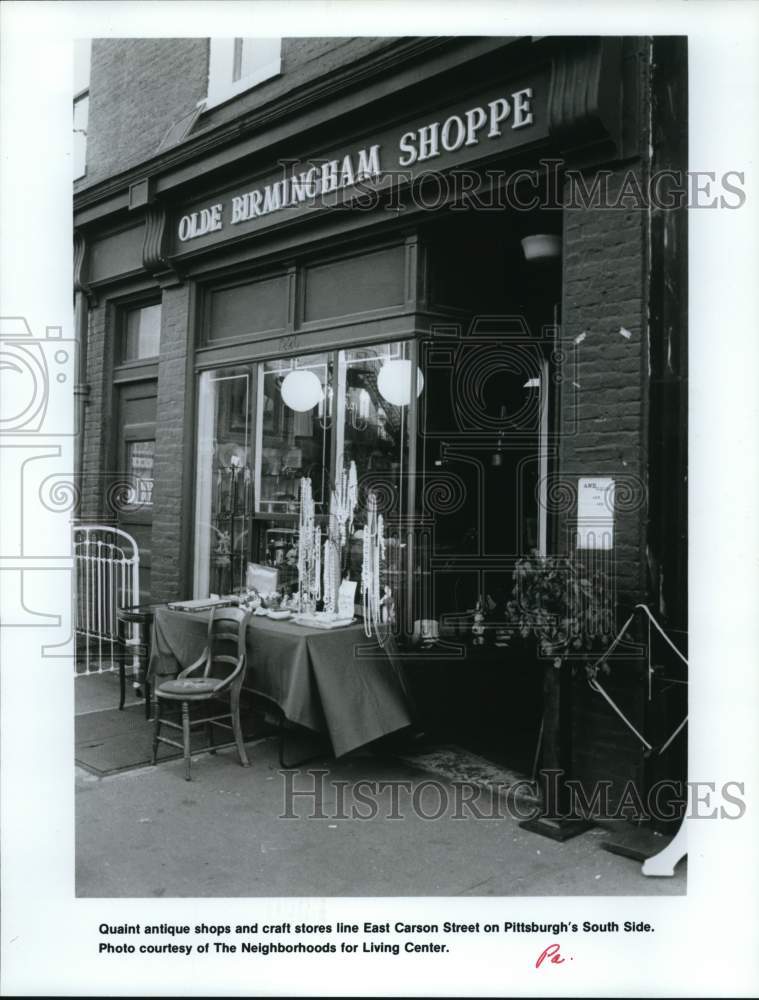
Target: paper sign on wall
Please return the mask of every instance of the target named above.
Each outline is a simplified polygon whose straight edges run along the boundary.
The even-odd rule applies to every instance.
[[[578,478],[577,541],[577,549],[609,550],[613,548],[614,540],[614,500],[615,480],[609,477]]]

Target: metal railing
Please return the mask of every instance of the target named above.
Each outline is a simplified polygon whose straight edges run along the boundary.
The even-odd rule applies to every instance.
[[[76,626],[77,644],[76,671],[90,673],[115,669],[122,655],[117,608],[138,605],[140,600],[139,575],[139,550],[135,538],[120,529],[104,525],[74,525],[73,533],[76,579]],[[137,626],[131,625],[127,633],[126,645],[138,645]],[[136,673],[140,664],[136,650],[132,660],[132,669]]]

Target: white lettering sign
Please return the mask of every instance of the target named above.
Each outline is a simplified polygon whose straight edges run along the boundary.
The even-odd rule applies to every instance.
[[[354,156],[347,154],[341,159],[333,159],[293,174],[242,195],[233,197],[231,201],[231,224],[236,225],[316,198],[321,195],[351,187],[361,180],[381,177],[380,146],[376,144],[367,149],[362,149]]]
[[[313,201],[321,196],[348,189],[365,180],[379,180],[383,175],[380,143],[376,143],[338,158],[322,160],[248,192],[232,196],[229,207],[229,224],[236,225]],[[439,120],[403,134],[398,141],[397,167],[405,168],[500,137],[505,129],[516,130],[533,124],[534,116],[532,108],[533,88],[528,87]],[[179,221],[178,238],[182,243],[222,229],[222,204],[218,203],[183,216]]]
[[[400,155],[398,161],[399,166],[405,167],[440,156],[442,151],[453,152],[464,146],[470,147],[478,144],[487,125],[486,139],[494,139],[502,134],[505,122],[511,117],[510,129],[518,129],[533,123],[531,104],[533,92],[531,87],[510,94],[511,100],[501,97],[486,104],[469,109],[462,115],[452,115],[442,122],[433,122],[415,131],[406,132],[401,138],[399,144]]]
[[[222,204],[218,203],[212,206],[182,217],[179,224],[179,239],[183,242],[210,232],[222,229]]]

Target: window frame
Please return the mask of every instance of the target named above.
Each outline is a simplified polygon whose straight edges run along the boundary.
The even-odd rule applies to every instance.
[[[152,298],[148,300],[141,300],[122,304],[119,308],[119,314],[117,326],[118,335],[115,347],[115,368],[120,370],[149,365],[157,365],[160,355],[161,324],[162,314],[162,298]],[[161,310],[159,314],[159,326],[158,349],[156,353],[142,357],[130,358],[126,357],[128,318],[131,313],[156,306]]]
[[[250,41],[270,41],[277,44],[277,55],[270,58],[252,73],[237,80],[233,80],[236,57],[237,43],[249,40],[244,38],[209,38],[208,75],[207,94],[203,110],[207,111],[224,103],[274,77],[281,73],[281,54],[282,42],[281,38],[251,38]]]
[[[251,414],[253,433],[253,476],[254,504],[252,516],[253,520],[286,520],[298,515],[290,511],[280,510],[266,511],[259,509],[262,473],[263,428],[263,412],[259,413],[264,395],[264,387],[265,367],[267,362],[296,362],[302,358],[324,356],[326,371],[326,386],[328,394],[333,382],[337,382],[337,360],[339,351],[330,349],[325,351],[306,351],[296,355],[286,355],[253,361],[255,391],[254,396],[254,407]],[[326,421],[324,441],[328,457],[327,469],[328,481],[324,489],[324,501],[316,501],[316,519],[325,523],[328,521],[330,492],[335,474],[335,446],[336,426],[334,404],[329,404],[329,394],[326,398],[325,414],[323,419]]]
[[[200,450],[203,439],[201,426],[202,416],[201,385],[204,377],[215,383],[240,378],[247,378],[246,437],[251,453],[255,443],[254,419],[256,410],[256,370],[254,361],[243,361],[237,364],[222,365],[197,371],[194,379],[195,397],[193,446],[192,515],[192,546],[190,564],[192,594],[195,598],[205,597],[203,583],[207,582],[211,593],[211,567],[210,558],[207,566],[203,569],[202,561],[205,556],[210,556],[211,548],[201,537],[201,529],[211,527],[211,519],[201,522],[201,504],[199,471],[201,467]],[[241,550],[244,554],[243,565],[250,559],[252,548],[251,536],[254,522],[250,516],[243,515],[244,526],[243,533],[248,535],[247,540]],[[214,424],[212,438],[216,436],[218,412],[215,398],[212,409]],[[209,492],[207,502],[208,512],[212,512],[213,502]],[[209,474],[209,491],[212,491],[212,469]]]

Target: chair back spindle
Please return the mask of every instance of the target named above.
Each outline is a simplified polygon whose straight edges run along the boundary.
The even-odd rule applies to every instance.
[[[207,656],[204,672],[204,676],[225,679],[234,672],[242,658],[246,658],[246,632],[250,613],[237,608],[213,609],[209,618]],[[240,684],[242,684],[245,665],[240,673]]]

